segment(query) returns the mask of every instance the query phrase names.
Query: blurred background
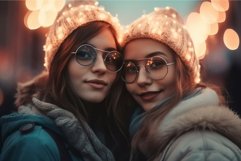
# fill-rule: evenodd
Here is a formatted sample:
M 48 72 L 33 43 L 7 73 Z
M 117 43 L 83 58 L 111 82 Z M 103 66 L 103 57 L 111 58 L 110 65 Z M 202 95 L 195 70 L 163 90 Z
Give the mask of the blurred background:
M 241 1 L 235 0 L 205 0 L 201 1 L 197 0 L 99 0 L 99 4 L 114 15 L 118 17 L 122 25 L 127 25 L 140 16 L 150 12 L 156 7 L 164 7 L 169 6 L 175 8 L 183 17 L 185 21 L 185 25 L 194 40 L 195 50 L 201 62 L 203 75 L 202 79 L 209 83 L 213 83 L 222 87 L 228 100 L 229 106 L 241 116 L 241 50 L 240 46 L 241 26 Z M 49 26 L 53 23 L 58 11 L 62 9 L 65 3 L 71 0 L 0 0 L 0 115 L 6 114 L 17 109 L 14 104 L 14 95 L 16 91 L 17 82 L 24 82 L 32 78 L 38 74 L 44 69 L 43 64 L 43 56 L 44 58 L 43 46 L 45 42 L 45 37 Z

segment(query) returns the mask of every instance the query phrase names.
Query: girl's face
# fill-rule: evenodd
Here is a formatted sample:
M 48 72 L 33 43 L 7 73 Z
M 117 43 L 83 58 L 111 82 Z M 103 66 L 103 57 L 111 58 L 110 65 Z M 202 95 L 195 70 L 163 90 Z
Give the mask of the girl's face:
M 68 67 L 68 71 L 70 79 L 70 83 L 73 90 L 82 100 L 93 103 L 98 103 L 104 100 L 110 89 L 112 84 L 116 77 L 117 73 L 111 71 L 107 69 L 104 63 L 104 59 L 106 54 L 104 51 L 116 51 L 116 44 L 113 35 L 109 29 L 105 29 L 89 41 L 88 40 L 87 44 L 93 46 L 96 53 L 96 59 L 92 65 L 83 66 L 79 64 L 76 60 L 74 56 L 70 61 Z M 82 60 L 86 62 L 85 55 L 88 59 L 89 55 L 83 52 L 84 55 Z
M 150 110 L 162 100 L 174 94 L 176 89 L 175 88 L 175 65 L 172 50 L 165 45 L 159 42 L 155 41 L 151 39 L 136 39 L 127 44 L 126 48 L 124 53 L 126 62 L 124 68 L 126 78 L 124 79 L 134 80 L 134 77 L 136 69 L 140 69 L 138 73 L 135 80 L 131 83 L 126 83 L 127 89 L 133 97 L 143 108 L 146 111 Z M 136 68 L 134 64 L 139 67 Z M 165 65 L 167 62 L 167 66 Z

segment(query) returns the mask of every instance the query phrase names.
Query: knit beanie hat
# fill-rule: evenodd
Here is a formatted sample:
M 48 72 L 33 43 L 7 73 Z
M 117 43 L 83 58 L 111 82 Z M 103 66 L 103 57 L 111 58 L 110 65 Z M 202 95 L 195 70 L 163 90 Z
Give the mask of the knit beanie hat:
M 44 65 L 49 71 L 50 65 L 51 63 L 53 58 L 61 44 L 75 29 L 81 26 L 91 22 L 98 22 L 96 21 L 104 22 L 109 24 L 113 27 L 117 34 L 117 38 L 118 42 L 120 40 L 122 35 L 121 30 L 121 25 L 120 25 L 117 17 L 114 17 L 102 7 L 98 6 L 98 3 L 94 0 L 80 0 L 76 1 L 72 1 L 68 2 L 59 14 L 56 19 L 54 23 L 49 30 L 44 47 L 45 55 L 45 61 Z
M 198 59 L 195 53 L 194 46 L 190 36 L 183 24 L 183 21 L 180 15 L 173 9 L 169 7 L 164 8 L 155 8 L 154 11 L 137 19 L 126 28 L 122 43 L 123 48 L 129 42 L 135 39 L 144 38 L 150 38 L 157 41 L 163 43 L 172 49 L 181 59 L 183 63 L 187 66 L 192 77 L 194 83 L 200 82 L 200 67 Z

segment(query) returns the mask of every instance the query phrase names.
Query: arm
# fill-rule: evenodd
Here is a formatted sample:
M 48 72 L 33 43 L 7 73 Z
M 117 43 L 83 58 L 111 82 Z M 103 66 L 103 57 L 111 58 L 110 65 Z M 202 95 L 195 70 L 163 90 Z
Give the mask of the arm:
M 202 131 L 192 131 L 181 136 L 176 140 L 172 144 L 168 149 L 162 156 L 164 156 L 165 154 L 164 160 L 167 161 L 240 161 L 241 159 L 241 150 L 233 143 L 230 140 L 223 136 L 219 134 L 214 132 Z M 160 160 L 160 158 L 156 159 L 154 160 Z
M 60 161 L 59 153 L 56 144 L 50 136 L 40 127 L 36 126 L 34 130 L 31 132 L 26 134 L 22 134 L 18 131 L 15 132 L 11 135 L 5 140 L 1 150 L 0 159 L 0 161 L 25 161 L 29 160 L 34 161 Z

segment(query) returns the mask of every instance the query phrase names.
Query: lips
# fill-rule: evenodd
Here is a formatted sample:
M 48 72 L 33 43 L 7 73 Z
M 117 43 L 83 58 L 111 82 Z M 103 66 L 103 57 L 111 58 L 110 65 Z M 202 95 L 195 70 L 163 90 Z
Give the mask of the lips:
M 97 89 L 102 89 L 106 87 L 107 86 L 107 82 L 106 82 L 102 80 L 95 79 L 86 81 L 84 81 L 92 87 L 92 88 Z
M 149 91 L 151 92 L 146 92 L 139 94 L 139 97 L 144 101 L 151 101 L 157 97 L 162 91 Z

